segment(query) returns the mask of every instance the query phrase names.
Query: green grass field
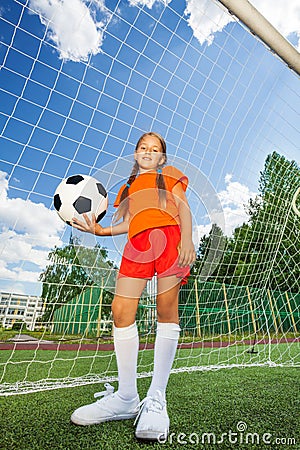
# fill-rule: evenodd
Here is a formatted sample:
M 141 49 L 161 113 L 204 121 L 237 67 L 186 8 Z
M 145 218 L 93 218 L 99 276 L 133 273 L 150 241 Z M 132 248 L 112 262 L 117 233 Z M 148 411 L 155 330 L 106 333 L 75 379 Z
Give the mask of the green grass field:
M 83 404 L 93 401 L 93 393 L 104 389 L 102 384 L 91 385 L 60 389 L 15 396 L 0 397 L 0 427 L 0 450 L 84 450 L 158 448 L 248 449 L 268 449 L 285 448 L 300 449 L 300 432 L 299 415 L 300 407 L 299 368 L 285 367 L 246 367 L 186 373 L 177 373 L 170 376 L 167 395 L 171 427 L 169 441 L 163 444 L 137 442 L 134 436 L 133 420 L 106 423 L 87 427 L 78 427 L 70 423 L 70 416 L 73 410 Z M 61 352 L 61 359 L 53 365 L 51 361 L 56 352 L 45 351 L 35 354 L 35 359 L 45 363 L 32 363 L 26 374 L 31 379 L 39 379 L 49 373 L 53 376 L 64 376 L 72 371 L 73 376 L 81 375 L 94 359 L 93 372 L 105 369 L 109 360 L 104 356 L 96 360 L 94 354 L 84 353 L 74 366 L 74 352 Z M 200 351 L 204 366 L 226 358 L 228 362 L 257 362 L 268 355 L 268 349 L 260 346 L 258 354 L 246 354 L 243 348 L 181 350 L 175 368 L 188 361 L 192 367 L 197 359 Z M 31 361 L 34 352 L 18 351 L 13 354 L 11 361 L 18 364 L 6 364 L 6 376 L 12 382 L 21 378 L 26 372 L 21 360 Z M 273 359 L 283 363 L 285 359 L 300 358 L 297 343 L 290 347 L 282 344 L 271 348 Z M 143 368 L 151 368 L 153 351 L 143 351 L 140 360 Z M 141 398 L 146 394 L 150 381 L 149 377 L 137 380 Z M 107 373 L 115 373 L 115 363 L 112 358 Z M 1 351 L 1 361 L 7 361 L 10 352 Z

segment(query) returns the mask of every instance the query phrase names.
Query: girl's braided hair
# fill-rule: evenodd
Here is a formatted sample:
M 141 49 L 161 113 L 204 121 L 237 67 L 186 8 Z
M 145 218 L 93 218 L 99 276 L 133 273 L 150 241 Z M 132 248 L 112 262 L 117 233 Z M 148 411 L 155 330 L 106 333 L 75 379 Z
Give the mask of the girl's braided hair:
M 166 147 L 166 142 L 160 134 L 153 132 L 147 132 L 142 135 L 139 139 L 137 143 L 135 149 L 135 153 L 144 137 L 149 136 L 156 137 L 160 142 L 162 150 L 162 154 L 164 157 L 164 162 L 158 166 L 157 170 L 156 181 L 156 187 L 158 188 L 159 198 L 160 205 L 165 208 L 166 204 L 166 188 L 164 178 L 162 173 L 162 169 L 163 165 L 167 162 Z M 130 187 L 133 182 L 138 174 L 139 168 L 137 161 L 135 161 L 131 173 L 123 190 L 120 199 L 120 204 L 117 211 L 116 210 L 114 221 L 116 222 L 125 216 L 128 210 L 129 205 L 128 196 Z

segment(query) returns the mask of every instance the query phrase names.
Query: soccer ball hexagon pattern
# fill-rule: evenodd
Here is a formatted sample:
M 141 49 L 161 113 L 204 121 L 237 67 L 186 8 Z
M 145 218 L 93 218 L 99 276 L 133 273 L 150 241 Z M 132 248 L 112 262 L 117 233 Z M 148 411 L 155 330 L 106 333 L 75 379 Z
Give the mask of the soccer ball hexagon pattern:
M 54 196 L 54 206 L 60 218 L 69 225 L 73 217 L 85 220 L 80 216 L 85 213 L 91 217 L 92 213 L 95 213 L 97 223 L 105 216 L 108 205 L 108 199 L 106 190 L 100 182 L 93 177 L 85 175 L 73 175 L 61 181 L 56 190 Z

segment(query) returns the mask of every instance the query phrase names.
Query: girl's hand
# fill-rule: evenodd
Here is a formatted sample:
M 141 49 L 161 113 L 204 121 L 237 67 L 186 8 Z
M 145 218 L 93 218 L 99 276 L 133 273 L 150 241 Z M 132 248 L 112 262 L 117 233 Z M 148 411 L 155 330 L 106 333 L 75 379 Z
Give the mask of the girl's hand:
M 181 241 L 178 247 L 179 256 L 178 263 L 180 267 L 184 267 L 189 266 L 194 262 L 196 258 L 196 254 L 195 250 L 194 245 L 191 239 L 189 238 L 186 239 L 182 237 Z
M 101 232 L 102 228 L 96 221 L 96 219 L 95 214 L 92 214 L 92 218 L 90 219 L 87 214 L 83 214 L 83 216 L 85 220 L 85 222 L 82 221 L 74 217 L 71 222 L 71 225 L 75 228 L 83 232 L 86 232 L 97 235 L 101 235 Z

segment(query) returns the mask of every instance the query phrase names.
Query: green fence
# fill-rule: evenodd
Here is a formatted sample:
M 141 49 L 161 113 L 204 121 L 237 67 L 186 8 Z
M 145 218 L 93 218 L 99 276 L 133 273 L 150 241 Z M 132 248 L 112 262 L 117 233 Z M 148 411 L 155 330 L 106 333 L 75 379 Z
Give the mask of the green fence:
M 100 287 L 86 289 L 79 295 L 72 299 L 72 301 L 59 307 L 54 313 L 53 328 L 53 333 L 75 335 L 92 335 L 98 336 L 102 332 L 107 330 L 109 333 L 109 320 L 110 308 L 102 304 L 103 293 Z
M 257 333 L 298 333 L 300 329 L 300 294 L 256 289 L 252 288 L 196 281 L 181 289 L 179 310 L 181 327 L 186 335 L 201 336 L 213 336 L 233 334 L 246 335 Z M 111 335 L 112 321 L 110 304 L 104 303 L 103 298 L 108 298 L 100 287 L 88 288 L 88 289 L 68 303 L 55 310 L 52 331 L 57 334 L 78 335 L 83 335 L 87 337 L 99 337 L 105 335 Z M 155 297 L 144 297 L 140 302 L 137 314 L 137 322 L 140 334 L 148 334 L 154 332 L 156 319 Z
M 106 291 L 97 286 L 91 288 L 87 288 L 79 295 L 72 299 L 72 301 L 62 305 L 55 310 L 53 320 L 52 332 L 56 334 L 77 335 L 82 335 L 88 337 L 99 337 L 105 335 L 111 335 L 112 331 L 112 326 L 111 303 L 107 303 L 107 299 L 112 295 L 107 295 Z M 150 304 L 149 298 L 145 297 L 140 303 L 137 314 L 137 321 L 140 333 L 148 333 L 155 322 L 155 307 Z
M 183 288 L 180 293 L 180 308 L 181 325 L 187 333 L 202 335 L 246 334 L 258 332 L 265 333 L 298 333 L 300 329 L 300 294 L 282 292 L 213 283 L 195 281 L 192 288 Z

